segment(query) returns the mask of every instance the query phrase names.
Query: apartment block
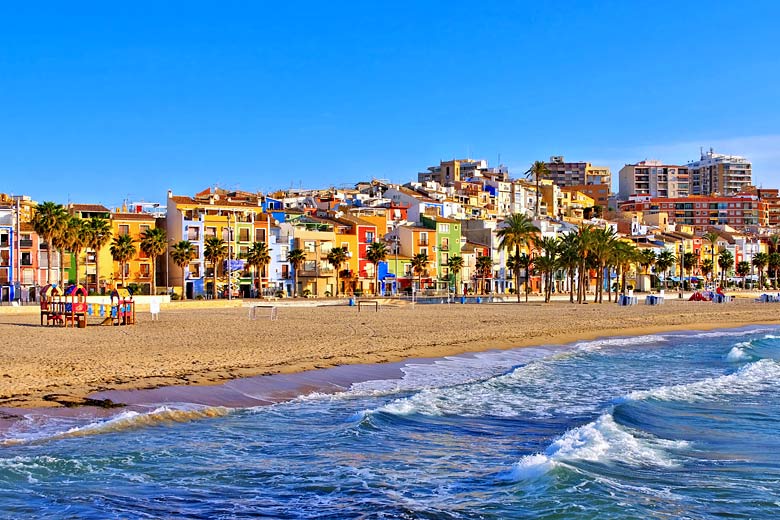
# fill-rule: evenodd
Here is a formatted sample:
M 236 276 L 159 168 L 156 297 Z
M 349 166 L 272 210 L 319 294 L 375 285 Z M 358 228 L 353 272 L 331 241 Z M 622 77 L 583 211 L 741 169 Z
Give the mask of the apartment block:
M 563 156 L 554 156 L 545 164 L 550 173 L 548 178 L 552 180 L 555 184 L 562 187 L 567 186 L 590 185 L 604 185 L 611 186 L 611 173 L 609 167 L 603 166 L 596 166 L 588 162 L 566 162 Z
M 745 191 L 752 183 L 752 163 L 747 159 L 741 156 L 718 154 L 711 149 L 702 153 L 699 161 L 691 162 L 687 165 L 690 176 L 690 195 L 706 195 L 717 194 L 723 196 L 729 196 Z
M 630 196 L 670 197 L 668 198 L 687 197 L 690 193 L 690 179 L 688 166 L 669 165 L 655 160 L 646 160 L 633 164 L 627 164 L 619 171 L 619 187 L 618 194 L 620 200 L 628 200 Z
M 691 225 L 694 229 L 701 230 L 712 226 L 725 225 L 738 229 L 743 229 L 747 227 L 766 227 L 769 223 L 769 205 L 754 195 L 741 195 L 732 197 L 715 197 L 693 196 L 678 198 L 655 198 L 647 196 L 631 197 L 629 201 L 620 205 L 620 209 L 624 211 L 655 213 L 667 213 L 669 224 Z

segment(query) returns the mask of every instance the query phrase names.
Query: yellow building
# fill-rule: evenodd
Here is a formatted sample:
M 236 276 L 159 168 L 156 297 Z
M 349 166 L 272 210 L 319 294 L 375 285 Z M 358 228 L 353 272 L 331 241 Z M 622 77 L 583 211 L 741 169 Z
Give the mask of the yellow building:
M 124 287 L 136 286 L 142 294 L 151 294 L 152 280 L 154 276 L 152 259 L 141 250 L 140 243 L 145 232 L 155 227 L 156 220 L 154 216 L 146 213 L 133 213 L 115 212 L 111 214 L 112 237 L 128 235 L 132 237 L 136 251 L 135 255 L 124 265 Z M 111 265 L 109 284 L 112 289 L 122 285 L 122 265 L 111 257 L 110 251 L 111 241 L 105 249 L 111 262 L 104 265 Z
M 305 260 L 296 273 L 297 283 L 297 295 L 321 297 L 335 294 L 335 269 L 327 260 L 328 254 L 337 242 L 333 224 L 319 219 L 305 218 L 294 222 L 293 248 L 304 250 Z

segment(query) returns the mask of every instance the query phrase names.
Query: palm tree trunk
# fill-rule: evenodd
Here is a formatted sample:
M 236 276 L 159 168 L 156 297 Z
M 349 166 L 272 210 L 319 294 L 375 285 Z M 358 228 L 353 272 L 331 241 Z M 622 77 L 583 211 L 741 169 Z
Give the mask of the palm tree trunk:
M 156 265 L 156 255 L 152 256 L 153 267 L 151 275 L 152 277 L 152 290 L 151 292 L 152 296 L 156 296 L 156 272 L 157 274 Z
M 50 241 L 48 241 L 47 244 L 47 284 L 51 284 L 51 258 L 52 260 L 51 250 L 52 246 Z
M 125 280 L 125 267 L 126 263 L 124 262 L 120 262 L 122 288 L 124 288 L 126 287 Z
M 74 252 L 75 266 L 75 284 L 79 286 L 79 254 L 77 251 L 75 254 Z
M 569 288 L 570 303 L 574 303 L 574 271 L 575 270 L 570 267 L 568 268 Z
M 59 263 L 59 273 L 60 273 L 59 277 L 61 286 L 64 288 L 66 284 L 64 280 L 64 269 L 63 254 L 62 250 L 58 249 Z
M 186 285 L 185 272 L 185 268 L 189 266 L 187 265 L 183 265 L 181 269 L 182 269 L 182 297 L 182 301 L 186 300 Z
M 339 272 L 340 264 L 339 266 L 335 266 L 336 271 L 335 275 L 336 279 L 335 296 L 337 298 L 339 294 Z

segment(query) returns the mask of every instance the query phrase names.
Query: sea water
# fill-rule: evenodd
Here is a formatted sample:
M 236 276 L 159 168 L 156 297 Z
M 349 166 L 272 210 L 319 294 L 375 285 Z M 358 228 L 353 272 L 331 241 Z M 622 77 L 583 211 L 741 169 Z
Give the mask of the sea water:
M 0 447 L 0 515 L 4 518 L 235 518 L 260 516 L 286 518 L 779 518 L 780 510 L 780 327 L 753 327 L 748 329 L 666 334 L 583 342 L 572 345 L 490 352 L 404 366 L 401 377 L 360 383 L 333 394 L 312 394 L 274 405 L 239 409 L 170 404 L 143 411 L 122 411 L 103 419 L 28 417 L 3 434 Z

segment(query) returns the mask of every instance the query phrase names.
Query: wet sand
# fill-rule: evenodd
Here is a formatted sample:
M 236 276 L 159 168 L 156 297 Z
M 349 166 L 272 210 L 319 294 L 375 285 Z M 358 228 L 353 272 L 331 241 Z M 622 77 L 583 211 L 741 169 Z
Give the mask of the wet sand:
M 5 341 L 0 353 L 0 407 L 58 407 L 90 403 L 87 396 L 105 399 L 111 391 L 158 388 L 179 385 L 211 385 L 233 379 L 263 375 L 297 373 L 318 368 L 395 362 L 413 358 L 431 358 L 492 349 L 563 343 L 606 336 L 643 334 L 674 330 L 694 330 L 734 327 L 751 324 L 780 324 L 780 304 L 760 304 L 747 299 L 724 304 L 670 300 L 662 306 L 573 305 L 565 302 L 516 304 L 382 306 L 380 311 L 343 306 L 313 307 L 281 307 L 276 322 L 263 317 L 249 321 L 247 308 L 191 308 L 163 309 L 159 321 L 150 321 L 148 313 L 139 312 L 137 325 L 121 327 L 91 326 L 85 329 L 40 327 L 38 314 L 0 314 L 0 332 Z M 360 379 L 361 366 L 351 368 L 350 377 Z

